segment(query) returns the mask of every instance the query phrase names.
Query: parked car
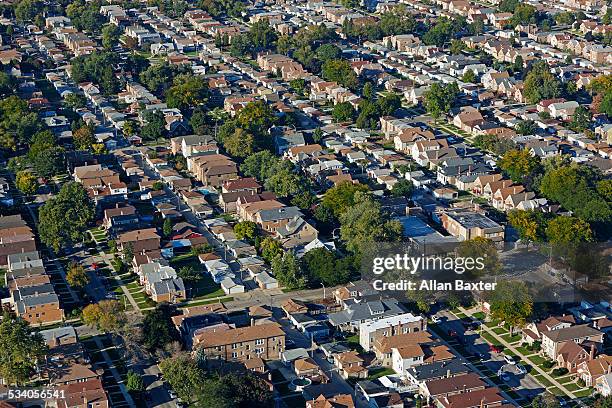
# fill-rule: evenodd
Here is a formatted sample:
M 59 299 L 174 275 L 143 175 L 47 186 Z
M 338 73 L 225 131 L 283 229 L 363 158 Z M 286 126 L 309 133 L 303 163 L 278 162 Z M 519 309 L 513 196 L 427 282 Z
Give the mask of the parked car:
M 437 315 L 433 315 L 431 318 L 432 322 L 435 323 L 439 323 L 440 321 L 440 319 Z
M 508 382 L 510 380 L 510 376 L 505 372 L 501 373 L 500 377 L 504 382 Z
M 490 352 L 491 351 L 497 353 L 501 353 L 502 351 L 502 350 L 501 346 L 493 345 L 489 345 Z
M 449 329 L 448 331 L 448 335 L 451 337 L 453 337 L 457 336 L 457 332 L 455 330 Z
M 516 362 L 513 357 L 508 355 L 504 355 L 504 361 L 508 364 L 515 365 L 516 363 Z

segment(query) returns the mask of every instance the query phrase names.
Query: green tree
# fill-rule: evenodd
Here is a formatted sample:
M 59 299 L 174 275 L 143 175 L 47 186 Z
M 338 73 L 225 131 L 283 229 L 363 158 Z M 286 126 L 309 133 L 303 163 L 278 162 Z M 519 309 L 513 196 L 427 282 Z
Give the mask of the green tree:
M 592 116 L 589 110 L 583 106 L 579 106 L 575 111 L 572 117 L 572 120 L 569 125 L 570 129 L 571 129 L 577 132 L 583 132 L 591 127 L 592 121 Z
M 275 41 L 277 40 L 277 36 L 276 32 L 267 19 L 261 19 L 252 24 L 249 29 L 249 38 L 253 45 L 256 51 L 271 49 L 274 45 Z
M 574 243 L 589 242 L 593 240 L 593 235 L 589 224 L 577 217 L 572 217 L 558 216 L 549 221 L 546 228 L 546 235 L 549 241 L 554 244 L 569 244 Z
M 312 136 L 313 138 L 314 143 L 320 143 L 323 137 L 323 133 L 320 127 L 317 127 L 313 132 Z
M 466 71 L 462 77 L 462 82 L 469 83 L 475 83 L 476 81 L 476 75 L 473 70 L 470 69 Z
M 533 311 L 533 301 L 524 282 L 516 281 L 501 281 L 497 283 L 495 290 L 491 292 L 489 301 L 492 318 L 504 321 L 512 327 L 520 327 L 524 325 L 526 321 L 531 315 Z
M 524 93 L 525 97 L 529 103 L 534 104 L 540 102 L 541 100 L 559 97 L 561 94 L 561 82 L 550 72 L 550 68 L 545 61 L 539 61 L 534 63 L 531 70 L 527 75 L 524 82 Z
M 145 312 L 145 314 L 142 325 L 142 343 L 149 352 L 154 352 L 158 350 L 163 350 L 171 343 L 180 339 L 171 318 L 175 311 L 175 307 L 167 303 L 160 303 L 153 310 Z
M 526 149 L 520 150 L 513 149 L 506 152 L 502 158 L 498 161 L 498 165 L 514 182 L 521 182 L 525 178 L 531 175 L 539 166 L 539 158 L 532 156 Z
M 349 250 L 355 253 L 359 253 L 369 244 L 376 241 L 396 241 L 400 239 L 402 235 L 402 226 L 398 221 L 390 220 L 381 210 L 380 204 L 373 199 L 369 194 L 358 192 L 354 196 L 354 205 L 348 208 L 339 216 L 341 225 L 340 235 Z
M 81 264 L 74 262 L 69 264 L 67 273 L 66 274 L 66 280 L 68 284 L 74 288 L 83 289 L 90 282 L 90 278 L 85 269 Z
M 84 108 L 86 105 L 86 99 L 84 95 L 77 93 L 69 93 L 64 99 L 65 104 L 71 108 L 75 110 L 77 109 Z
M 85 307 L 82 312 L 82 320 L 87 325 L 95 328 L 105 333 L 116 333 L 123 329 L 127 323 L 127 318 L 125 312 L 121 303 L 115 300 L 103 300 L 98 303 L 90 304 Z
M 121 33 L 119 27 L 113 24 L 105 24 L 102 29 L 102 44 L 105 49 L 110 49 L 114 46 L 118 44 Z
M 351 268 L 350 259 L 345 259 L 339 258 L 332 252 L 324 248 L 316 248 L 306 253 L 302 259 L 304 269 L 306 270 L 309 277 L 309 282 L 320 282 L 327 286 L 334 286 L 348 282 L 351 274 Z
M 537 129 L 537 127 L 534 121 L 530 120 L 521 120 L 516 126 L 516 130 L 518 134 L 523 135 L 532 135 L 536 133 Z
M 337 122 L 345 122 L 350 121 L 353 119 L 355 112 L 352 106 L 349 102 L 343 102 L 335 105 L 332 111 L 332 115 L 333 119 Z
M 52 247 L 57 251 L 61 248 L 83 240 L 86 231 L 89 224 L 94 218 L 94 207 L 86 191 L 81 184 L 74 182 L 69 182 L 62 187 L 58 195 L 47 201 L 39 210 L 39 223 L 38 228 L 40 237 L 42 242 Z
M 401 106 L 401 99 L 399 95 L 395 94 L 392 94 L 384 96 L 377 101 L 377 106 L 381 116 L 388 116 L 394 114 Z
M 490 239 L 482 237 L 475 237 L 475 238 L 463 241 L 459 245 L 456 250 L 458 257 L 475 260 L 481 258 L 483 266 L 482 270 L 479 265 L 466 265 L 466 273 L 470 276 L 474 278 L 481 276 L 485 274 L 490 275 L 496 275 L 501 269 L 501 265 L 495 243 Z
M 177 108 L 183 111 L 188 110 L 195 106 L 202 105 L 206 102 L 208 94 L 208 85 L 202 76 L 185 74 L 175 76 L 172 86 L 166 91 L 166 102 L 169 108 Z
M 42 125 L 36 113 L 29 110 L 27 102 L 14 94 L 8 97 L 0 100 L 0 146 L 5 148 L 15 150 L 18 145 L 28 143 L 31 137 L 42 129 Z
M 173 231 L 173 223 L 171 219 L 169 218 L 165 218 L 163 223 L 162 230 L 163 233 L 165 237 L 169 237 L 172 235 Z
M 24 385 L 33 378 L 36 369 L 39 363 L 45 356 L 47 349 L 45 342 L 41 334 L 33 331 L 24 319 L 5 313 L 0 322 L 0 374 L 5 381 L 7 385 L 17 384 L 18 385 Z
M 295 255 L 291 252 L 286 252 L 281 255 L 277 255 L 272 261 L 271 265 L 274 275 L 280 284 L 290 290 L 301 289 L 306 286 L 306 280 L 299 261 Z
M 257 229 L 257 224 L 253 222 L 249 221 L 243 221 L 238 223 L 234 226 L 234 230 L 236 238 L 240 240 L 245 239 L 251 242 L 255 240 L 255 238 L 258 234 Z
M 240 128 L 236 128 L 235 132 L 230 136 L 224 139 L 223 144 L 227 152 L 231 155 L 235 157 L 242 158 L 250 155 L 254 152 L 255 148 L 255 139 L 253 135 L 248 133 L 244 130 Z
M 452 39 L 450 45 L 449 49 L 451 53 L 451 54 L 455 55 L 459 54 L 464 50 L 467 48 L 464 42 L 458 39 Z
M 317 48 L 315 54 L 317 59 L 318 59 L 324 63 L 330 60 L 336 60 L 341 58 L 342 51 L 336 46 L 332 44 L 324 44 Z
M 36 192 L 38 188 L 38 184 L 37 179 L 30 171 L 21 171 L 16 174 L 16 186 L 23 194 L 28 195 L 32 195 Z
M 186 282 L 190 283 L 194 283 L 203 279 L 202 274 L 191 266 L 187 265 L 180 268 L 177 272 L 177 276 L 181 278 Z
M 524 25 L 531 24 L 535 24 L 537 21 L 537 11 L 535 7 L 531 5 L 527 4 L 520 4 L 515 7 L 511 22 L 514 27 L 520 24 Z
M 164 359 L 159 365 L 160 369 L 163 374 L 166 381 L 170 384 L 172 388 L 182 400 L 189 404 L 193 403 L 203 387 L 206 373 L 201 369 L 193 358 L 187 354 L 181 354 L 175 357 Z
M 424 105 L 428 113 L 429 113 L 436 119 L 445 114 L 452 108 L 458 96 L 459 92 L 458 86 L 455 82 L 451 84 L 445 85 L 435 82 L 430 87 L 424 94 Z
M 544 236 L 544 223 L 540 214 L 534 211 L 514 210 L 508 211 L 508 222 L 516 229 L 519 234 L 519 238 L 523 241 L 530 242 L 541 242 Z
M 391 188 L 391 194 L 396 197 L 403 197 L 410 198 L 414 189 L 412 182 L 406 179 L 401 179 Z
M 332 59 L 325 62 L 322 66 L 322 75 L 325 80 L 336 82 L 350 89 L 356 89 L 358 84 L 358 79 L 356 74 L 353 70 L 351 66 L 347 61 L 339 59 Z
M 130 369 L 127 373 L 126 387 L 129 393 L 139 393 L 145 391 L 145 385 L 142 376 L 131 370 Z
M 155 140 L 164 136 L 165 132 L 165 119 L 163 113 L 158 110 L 152 111 L 146 111 L 143 115 L 145 121 L 145 125 L 141 128 L 141 135 L 144 140 Z
M 283 252 L 282 246 L 280 242 L 271 237 L 266 237 L 259 243 L 259 248 L 261 255 L 264 259 L 270 263 L 280 254 Z
M 358 192 L 367 192 L 368 190 L 367 186 L 360 184 L 355 184 L 348 182 L 342 182 L 326 191 L 322 201 L 322 205 L 330 209 L 335 216 L 338 217 L 342 214 L 349 208 L 355 205 L 356 203 L 355 197 Z
M 248 103 L 246 106 L 239 111 L 236 117 L 236 123 L 238 127 L 243 129 L 249 133 L 256 136 L 260 136 L 267 132 L 270 127 L 275 123 L 276 118 L 270 106 L 263 101 L 259 100 L 257 101 Z M 261 140 L 258 140 L 260 145 L 265 145 L 265 143 L 261 143 Z

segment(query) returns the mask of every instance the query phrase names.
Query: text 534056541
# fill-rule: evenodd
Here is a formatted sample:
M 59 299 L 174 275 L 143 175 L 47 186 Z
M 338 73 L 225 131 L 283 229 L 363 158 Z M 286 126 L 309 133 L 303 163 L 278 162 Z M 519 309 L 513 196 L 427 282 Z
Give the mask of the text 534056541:
M 53 388 L 8 388 L 6 395 L 6 399 L 10 401 L 28 401 L 37 400 L 60 399 L 64 399 L 64 390 L 60 390 Z

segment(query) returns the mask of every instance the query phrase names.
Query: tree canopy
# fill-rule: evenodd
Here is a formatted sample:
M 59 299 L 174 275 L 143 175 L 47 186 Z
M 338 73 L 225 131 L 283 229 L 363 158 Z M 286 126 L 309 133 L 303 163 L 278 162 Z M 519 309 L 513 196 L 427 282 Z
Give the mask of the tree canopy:
M 9 384 L 23 385 L 31 379 L 34 374 L 37 365 L 45 355 L 47 348 L 43 338 L 39 333 L 33 332 L 27 322 L 23 318 L 15 317 L 5 313 L 0 322 L 0 376 Z

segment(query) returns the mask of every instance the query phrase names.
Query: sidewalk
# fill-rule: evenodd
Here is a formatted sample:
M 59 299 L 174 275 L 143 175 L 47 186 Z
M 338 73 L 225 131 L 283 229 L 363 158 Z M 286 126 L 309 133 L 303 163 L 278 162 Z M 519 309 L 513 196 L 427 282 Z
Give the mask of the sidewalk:
M 484 324 L 481 324 L 480 327 L 496 340 L 513 353 L 524 361 L 530 362 L 530 366 L 552 384 L 567 395 L 571 400 L 579 401 L 579 397 L 569 390 L 537 365 L 531 362 L 526 355 L 519 351 L 515 347 L 493 331 L 493 330 Z M 467 316 L 473 317 L 473 313 L 459 306 L 459 310 Z M 580 406 L 585 406 L 580 402 L 579 402 Z M 544 389 L 548 387 L 543 385 Z
M 113 361 L 108 354 L 105 347 L 101 341 L 98 336 L 96 336 L 93 338 L 104 359 L 108 365 L 109 369 L 121 391 L 125 399 L 129 406 L 134 408 L 136 406 L 131 396 L 127 390 L 119 373 L 116 369 Z

